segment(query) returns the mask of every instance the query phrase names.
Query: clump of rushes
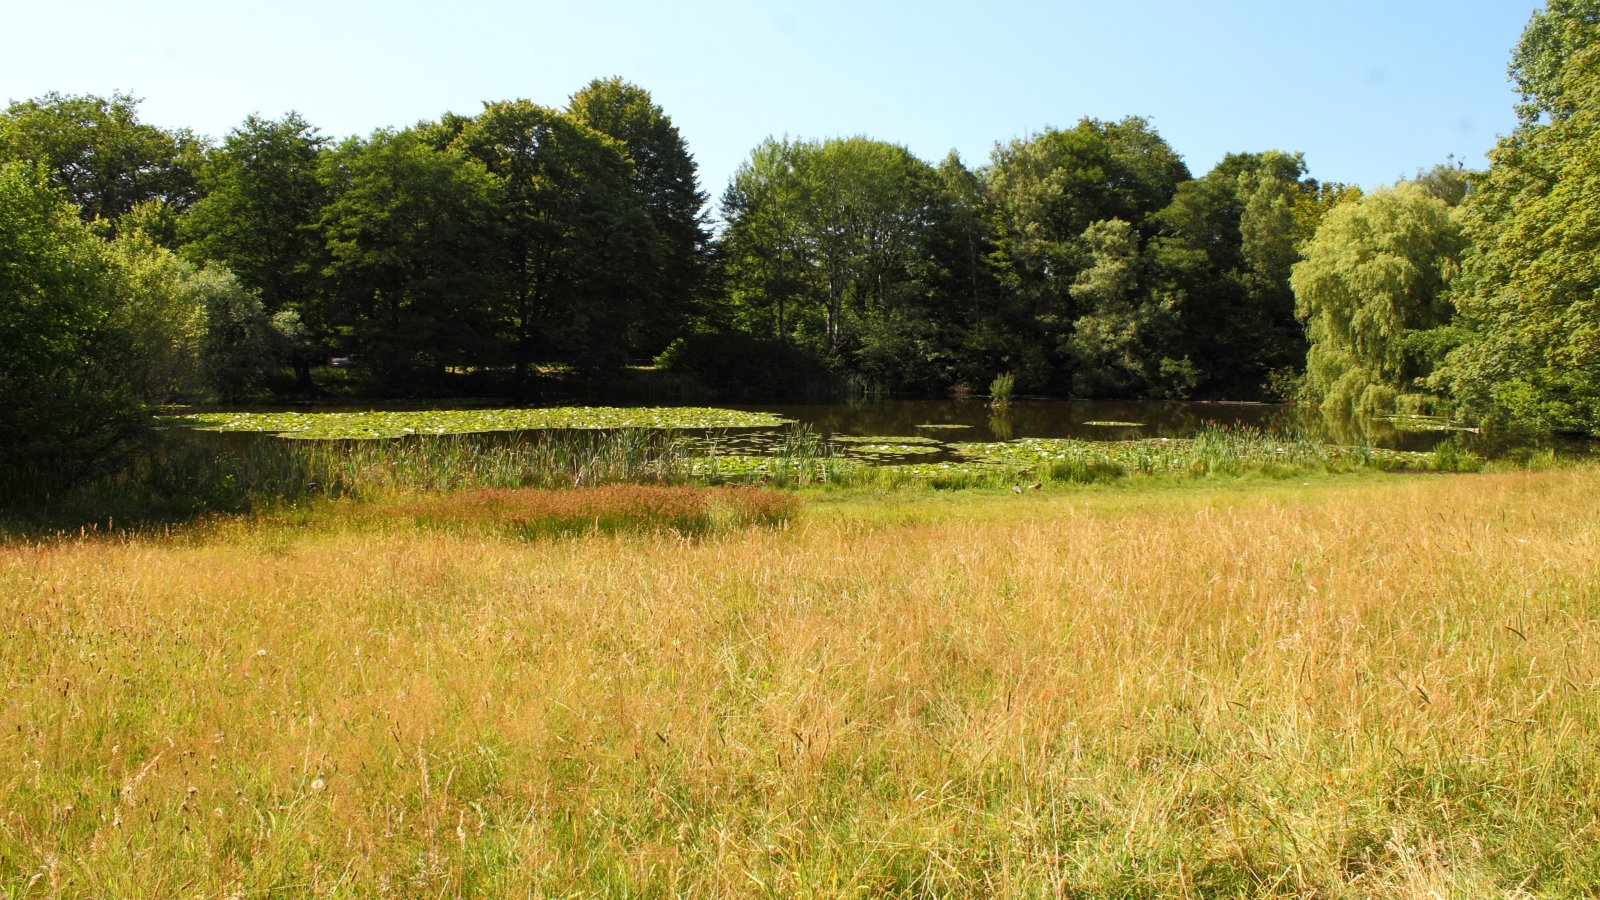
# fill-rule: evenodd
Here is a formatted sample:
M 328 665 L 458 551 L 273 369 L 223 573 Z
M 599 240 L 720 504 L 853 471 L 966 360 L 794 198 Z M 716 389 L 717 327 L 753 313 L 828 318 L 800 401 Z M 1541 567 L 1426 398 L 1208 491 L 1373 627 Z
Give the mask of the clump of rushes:
M 1009 407 L 1013 396 L 1015 385 L 1015 377 L 1013 373 L 1007 372 L 996 376 L 990 386 L 990 406 L 997 409 L 1004 409 Z
M 568 489 L 485 489 L 438 496 L 403 507 L 420 526 L 459 530 L 487 530 L 526 538 L 594 532 L 612 533 L 628 531 L 663 532 L 696 535 L 747 527 L 775 527 L 790 520 L 800 501 L 792 494 L 751 487 L 707 487 L 618 484 L 595 487 Z

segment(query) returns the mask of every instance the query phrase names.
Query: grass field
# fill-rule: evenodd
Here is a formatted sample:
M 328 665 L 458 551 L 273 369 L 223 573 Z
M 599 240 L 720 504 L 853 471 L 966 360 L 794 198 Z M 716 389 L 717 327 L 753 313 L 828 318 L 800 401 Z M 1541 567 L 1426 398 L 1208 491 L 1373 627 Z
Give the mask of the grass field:
M 1545 472 L 1436 476 L 1360 474 L 1293 480 L 963 492 L 810 490 L 793 504 L 705 500 L 698 528 L 506 528 L 504 509 L 543 509 L 549 500 L 331 502 L 144 533 L 0 543 L 0 896 L 1026 896 L 1577 897 L 1600 891 L 1600 470 L 1586 466 Z

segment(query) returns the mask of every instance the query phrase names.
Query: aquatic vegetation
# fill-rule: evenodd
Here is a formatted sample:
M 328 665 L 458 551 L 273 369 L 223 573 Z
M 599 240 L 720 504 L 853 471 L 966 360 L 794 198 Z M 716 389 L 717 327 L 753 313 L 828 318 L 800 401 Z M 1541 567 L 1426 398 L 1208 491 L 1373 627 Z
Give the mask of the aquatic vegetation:
M 844 435 L 835 434 L 829 437 L 830 441 L 836 443 L 859 444 L 898 444 L 902 445 L 919 444 L 932 445 L 940 442 L 931 438 L 916 436 L 866 436 Z
M 232 432 L 265 432 L 296 439 L 371 439 L 417 435 L 436 435 L 556 429 L 697 429 L 781 427 L 793 421 L 772 414 L 700 407 L 554 407 L 542 408 L 464 409 L 403 411 L 373 410 L 354 412 L 277 412 L 269 413 L 225 412 L 199 413 L 171 417 L 168 422 L 208 430 Z
M 1025 439 L 1003 442 L 953 444 L 953 449 L 963 456 L 1057 477 L 1088 473 L 1096 479 L 1115 473 L 1154 475 L 1194 475 L 1262 473 L 1268 474 L 1298 471 L 1346 471 L 1358 468 L 1430 469 L 1434 460 L 1434 454 L 1332 445 L 1295 437 L 1274 436 L 1257 430 L 1212 428 L 1188 439 L 1147 439 L 1131 441 L 1089 441 L 1073 439 Z
M 1376 417 L 1380 420 L 1387 422 L 1397 430 L 1407 432 L 1457 432 L 1478 433 L 1481 429 L 1474 427 L 1469 427 L 1456 420 L 1441 416 L 1399 414 Z
M 996 376 L 990 385 L 989 393 L 990 397 L 990 406 L 996 409 L 1005 409 L 1009 406 L 1013 398 L 1016 380 L 1014 373 L 1007 372 Z
M 850 452 L 857 454 L 873 456 L 891 455 L 896 456 L 932 454 L 937 454 L 943 452 L 942 448 L 925 443 L 920 443 L 900 442 L 902 443 L 865 443 L 853 444 L 845 448 Z

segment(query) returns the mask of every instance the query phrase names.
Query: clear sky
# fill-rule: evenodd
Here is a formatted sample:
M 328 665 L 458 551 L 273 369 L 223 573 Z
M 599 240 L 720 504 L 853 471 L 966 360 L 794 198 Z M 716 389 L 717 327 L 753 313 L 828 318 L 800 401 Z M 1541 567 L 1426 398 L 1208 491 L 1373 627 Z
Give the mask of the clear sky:
M 1229 151 L 1303 150 L 1313 177 L 1374 187 L 1456 155 L 1472 167 L 1514 122 L 1514 95 L 1504 75 L 1510 51 L 1539 0 L 1065 0 L 1061 2 L 898 0 L 525 2 L 464 0 L 452 3 L 283 0 L 276 2 L 101 1 L 10 4 L 3 15 L 11 38 L 0 58 L 0 99 L 20 100 L 48 92 L 108 94 L 121 89 L 144 98 L 143 120 L 220 137 L 252 112 L 274 117 L 292 108 L 335 138 L 481 108 L 481 101 L 524 97 L 556 107 L 591 78 L 620 75 L 647 89 L 678 125 L 700 165 L 702 185 L 714 199 L 752 147 L 768 134 L 810 138 L 861 134 L 901 144 L 934 163 L 953 147 L 973 166 L 985 162 L 995 142 L 1092 117 L 1147 116 L 1198 176 Z

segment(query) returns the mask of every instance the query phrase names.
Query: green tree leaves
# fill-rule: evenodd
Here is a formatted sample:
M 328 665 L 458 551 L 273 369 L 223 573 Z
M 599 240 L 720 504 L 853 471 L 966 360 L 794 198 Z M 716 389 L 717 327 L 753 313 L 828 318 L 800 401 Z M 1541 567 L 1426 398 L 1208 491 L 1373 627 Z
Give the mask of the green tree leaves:
M 111 451 L 131 435 L 140 421 L 140 404 L 123 375 L 130 349 L 125 337 L 113 325 L 114 303 L 100 243 L 78 219 L 78 209 L 48 182 L 44 169 L 19 163 L 0 163 L 0 345 L 6 349 L 0 356 L 0 493 L 9 499 L 66 485 L 108 459 Z
M 34 162 L 44 167 L 52 184 L 63 190 L 86 222 L 102 219 L 111 224 L 143 202 L 158 201 L 181 211 L 197 197 L 196 174 L 204 147 L 188 130 L 168 131 L 138 121 L 138 100 L 123 93 L 108 98 L 50 93 L 38 98 L 11 104 L 0 122 L 0 158 Z
M 1492 150 L 1490 171 L 1476 180 L 1462 210 L 1475 250 L 1466 260 L 1455 298 L 1465 339 L 1439 370 L 1433 384 L 1452 393 L 1470 414 L 1547 429 L 1600 433 L 1600 208 L 1595 198 L 1600 196 L 1600 15 L 1594 2 L 1556 0 L 1534 18 L 1517 50 L 1513 71 L 1530 103 L 1522 109 L 1524 124 Z
M 1421 185 L 1404 184 L 1397 188 L 1375 192 L 1330 211 L 1305 251 L 1306 259 L 1294 266 L 1292 283 L 1297 300 L 1297 314 L 1305 324 L 1310 342 L 1305 383 L 1307 393 L 1326 408 L 1364 414 L 1395 412 L 1397 398 L 1417 391 L 1436 360 L 1419 351 L 1418 335 L 1447 324 L 1453 312 L 1446 298 L 1446 286 L 1468 241 L 1451 208 Z

